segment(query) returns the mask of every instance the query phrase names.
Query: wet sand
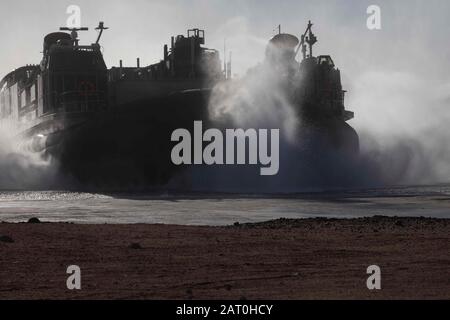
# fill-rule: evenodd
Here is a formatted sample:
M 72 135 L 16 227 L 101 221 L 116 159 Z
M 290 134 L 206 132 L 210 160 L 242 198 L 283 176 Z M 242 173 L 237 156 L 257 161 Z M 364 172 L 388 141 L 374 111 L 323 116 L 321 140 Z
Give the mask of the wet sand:
M 0 223 L 0 299 L 318 299 L 450 299 L 450 219 L 374 217 L 344 220 L 331 219 L 277 220 L 263 223 L 216 227 L 136 224 L 132 225 L 92 225 L 53 223 Z M 66 268 L 70 265 L 77 265 L 81 267 L 82 290 L 68 291 Z M 371 291 L 366 288 L 367 267 L 374 264 L 381 267 L 381 290 Z

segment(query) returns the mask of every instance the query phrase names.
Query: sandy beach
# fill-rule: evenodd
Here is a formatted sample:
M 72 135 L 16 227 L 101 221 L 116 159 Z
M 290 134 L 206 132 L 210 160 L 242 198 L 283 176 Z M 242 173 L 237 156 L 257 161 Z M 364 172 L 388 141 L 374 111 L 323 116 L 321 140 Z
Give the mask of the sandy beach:
M 0 223 L 0 299 L 318 299 L 450 299 L 450 219 L 381 217 L 350 219 L 325 219 L 321 218 L 292 220 L 282 219 L 256 224 L 241 224 L 217 227 L 139 224 L 127 225 L 48 223 Z M 381 268 L 382 290 L 367 290 L 367 266 L 376 264 Z M 70 291 L 66 286 L 68 265 L 77 265 L 81 267 L 82 289 Z

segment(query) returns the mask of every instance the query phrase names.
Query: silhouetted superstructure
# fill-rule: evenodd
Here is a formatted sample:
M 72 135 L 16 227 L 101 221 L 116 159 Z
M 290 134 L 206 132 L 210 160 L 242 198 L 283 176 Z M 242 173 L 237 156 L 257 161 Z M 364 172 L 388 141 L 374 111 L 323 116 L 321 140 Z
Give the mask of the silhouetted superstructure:
M 340 70 L 336 68 L 332 58 L 328 55 L 313 56 L 313 45 L 318 41 L 312 30 L 312 24 L 310 21 L 296 52 L 301 48 L 303 56 L 299 71 L 302 76 L 302 92 L 299 92 L 299 102 L 303 107 L 305 116 L 316 117 L 336 117 L 346 121 L 351 119 L 355 116 L 353 112 L 345 110 L 344 103 L 345 92 L 342 88 L 341 81 Z M 309 53 L 307 56 L 307 44 L 309 48 Z
M 332 147 L 346 152 L 357 153 L 359 149 L 359 139 L 354 129 L 345 122 L 354 117 L 354 113 L 345 109 L 344 100 L 346 91 L 342 89 L 340 70 L 336 68 L 332 58 L 328 55 L 313 56 L 313 46 L 319 41 L 312 31 L 313 24 L 309 22 L 306 30 L 299 40 L 296 36 L 280 32 L 271 39 L 266 51 L 266 62 L 280 74 L 284 75 L 286 94 L 292 99 L 291 103 L 297 107 L 297 111 L 308 132 L 300 132 L 304 135 L 314 132 L 315 136 L 309 141 L 318 141 L 316 136 L 323 135 L 327 136 L 327 144 L 332 143 Z M 300 50 L 302 54 L 302 61 L 298 64 L 296 58 Z
M 119 67 L 113 67 L 109 72 L 109 80 L 111 88 L 112 98 L 111 103 L 115 105 L 121 105 L 138 100 L 147 99 L 169 93 L 195 89 L 210 88 L 216 81 L 220 80 L 223 76 L 221 69 L 219 55 L 218 51 L 202 47 L 205 42 L 205 34 L 204 30 L 196 29 L 189 29 L 186 36 L 180 35 L 171 38 L 171 43 L 170 48 L 164 44 L 163 58 L 160 62 L 142 68 L 138 57 L 136 67 L 124 67 L 122 60 Z
M 41 149 L 52 146 L 56 135 L 87 120 L 93 114 L 106 111 L 108 107 L 108 96 L 107 69 L 98 43 L 86 46 L 80 46 L 77 32 L 89 30 L 86 28 L 70 29 L 71 33 L 57 32 L 49 34 L 44 38 L 43 51 L 43 57 L 40 65 L 22 67 L 8 74 L 0 83 L 0 116 L 3 121 L 17 122 L 23 134 L 31 137 L 36 148 Z
M 222 70 L 218 51 L 202 47 L 205 43 L 205 31 L 191 28 L 186 34 L 172 37 L 170 47 L 165 45 L 162 53 L 163 58 L 160 62 L 147 66 L 141 66 L 139 57 L 135 67 L 125 66 L 121 60 L 118 66 L 107 69 L 99 43 L 104 30 L 108 29 L 101 21 L 97 29 L 100 33 L 95 43 L 88 45 L 79 45 L 78 33 L 88 28 L 61 28 L 60 32 L 51 33 L 44 38 L 43 57 L 40 65 L 30 65 L 14 70 L 0 81 L 0 120 L 17 123 L 21 135 L 31 140 L 31 147 L 57 159 L 63 169 L 74 175 L 82 182 L 94 182 L 119 183 L 126 181 L 136 185 L 144 184 L 159 185 L 167 183 L 180 168 L 173 165 L 170 160 L 171 132 L 177 128 L 192 128 L 194 120 L 208 120 L 208 105 L 210 90 L 219 82 L 231 78 L 231 54 L 226 70 Z M 353 113 L 344 109 L 344 92 L 341 85 L 340 73 L 329 56 L 312 56 L 312 48 L 317 41 L 310 24 L 300 40 L 292 35 L 279 33 L 270 42 L 266 52 L 266 61 L 281 75 L 285 76 L 288 89 L 299 114 L 313 126 L 326 131 L 339 147 L 355 152 L 358 148 L 358 138 L 353 129 L 345 122 L 353 117 Z M 304 60 L 299 64 L 295 58 L 301 49 Z

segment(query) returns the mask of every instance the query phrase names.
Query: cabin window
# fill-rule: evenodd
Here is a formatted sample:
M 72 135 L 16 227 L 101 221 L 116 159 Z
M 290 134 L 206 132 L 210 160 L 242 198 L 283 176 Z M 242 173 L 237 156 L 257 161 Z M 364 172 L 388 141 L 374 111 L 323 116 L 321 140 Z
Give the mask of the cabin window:
M 4 117 L 5 111 L 4 113 L 5 103 L 5 96 L 4 91 L 3 89 L 0 93 L 0 116 L 3 117 Z
M 37 86 L 33 85 L 30 90 L 30 101 L 33 102 L 36 100 L 36 87 Z
M 11 92 L 11 88 L 8 88 L 7 93 L 6 100 L 6 104 L 5 113 L 8 117 L 11 113 L 12 107 L 13 96 L 12 98 Z
M 27 103 L 26 98 L 26 90 L 23 90 L 21 94 L 21 100 L 20 104 L 21 108 L 22 108 L 26 107 Z

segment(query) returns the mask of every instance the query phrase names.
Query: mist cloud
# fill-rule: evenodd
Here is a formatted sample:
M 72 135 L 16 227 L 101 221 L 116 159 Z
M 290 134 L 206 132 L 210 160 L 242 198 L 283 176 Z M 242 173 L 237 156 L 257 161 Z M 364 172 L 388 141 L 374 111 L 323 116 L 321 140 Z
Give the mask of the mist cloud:
M 18 127 L 14 124 L 7 123 L 3 121 L 0 126 L 0 190 L 16 190 L 46 189 L 56 187 L 60 181 L 56 163 L 44 158 L 41 153 L 33 151 L 31 147 L 31 141 L 20 137 Z

